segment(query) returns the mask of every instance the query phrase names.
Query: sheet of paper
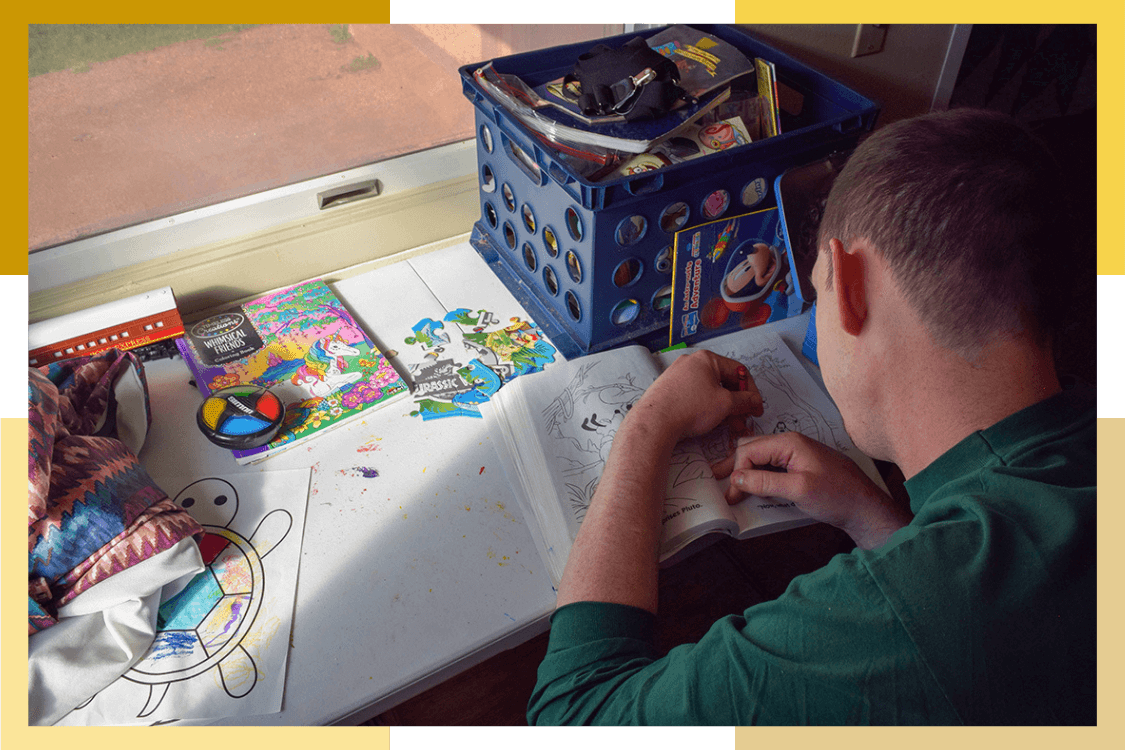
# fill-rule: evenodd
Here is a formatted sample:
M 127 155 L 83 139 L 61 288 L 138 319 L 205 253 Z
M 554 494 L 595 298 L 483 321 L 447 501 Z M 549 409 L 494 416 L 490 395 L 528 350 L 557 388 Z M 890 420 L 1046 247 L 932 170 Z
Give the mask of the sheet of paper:
M 206 570 L 190 580 L 164 587 L 155 639 L 147 653 L 127 673 L 58 723 L 63 725 L 114 724 L 157 724 L 175 721 L 270 714 L 281 710 L 310 476 L 308 468 L 221 476 L 196 476 L 164 481 L 166 490 L 203 525 L 205 533 L 199 544 Z
M 516 491 L 525 515 L 537 519 L 538 528 L 532 523 L 532 533 L 555 582 L 561 578 L 562 569 L 601 475 L 615 433 L 626 413 L 658 374 L 651 356 L 645 348 L 635 346 L 586 356 L 570 367 L 554 367 L 508 384 L 498 400 L 489 403 L 483 410 L 494 434 L 499 438 L 497 449 Z M 530 503 L 530 497 L 557 497 L 557 502 Z

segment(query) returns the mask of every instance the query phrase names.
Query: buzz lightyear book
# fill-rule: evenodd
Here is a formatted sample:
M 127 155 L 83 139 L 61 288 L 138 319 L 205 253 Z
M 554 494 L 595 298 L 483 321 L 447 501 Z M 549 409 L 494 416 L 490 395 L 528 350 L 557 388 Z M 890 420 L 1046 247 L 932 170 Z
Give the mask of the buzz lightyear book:
M 676 232 L 675 239 L 669 345 L 693 344 L 712 337 L 786 318 L 803 312 L 803 300 L 796 291 L 780 213 L 776 207 L 720 219 Z
M 314 280 L 276 291 L 191 325 L 177 343 L 203 395 L 240 383 L 269 387 L 285 405 L 285 416 L 276 437 L 263 447 L 232 451 L 239 464 L 256 462 L 407 394 L 408 386 L 323 280 Z

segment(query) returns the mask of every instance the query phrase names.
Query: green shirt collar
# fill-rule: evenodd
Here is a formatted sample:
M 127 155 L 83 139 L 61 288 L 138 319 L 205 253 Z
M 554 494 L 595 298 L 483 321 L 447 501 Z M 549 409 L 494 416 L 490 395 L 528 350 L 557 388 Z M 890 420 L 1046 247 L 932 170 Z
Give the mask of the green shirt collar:
M 953 478 L 965 477 L 990 465 L 1004 464 L 1027 448 L 1084 424 L 1096 418 L 1096 391 L 1092 385 L 1065 376 L 1061 381 L 1063 388 L 1061 392 L 1008 416 L 990 427 L 972 433 L 917 474 L 904 483 L 910 499 L 912 512 L 917 513 L 936 492 Z

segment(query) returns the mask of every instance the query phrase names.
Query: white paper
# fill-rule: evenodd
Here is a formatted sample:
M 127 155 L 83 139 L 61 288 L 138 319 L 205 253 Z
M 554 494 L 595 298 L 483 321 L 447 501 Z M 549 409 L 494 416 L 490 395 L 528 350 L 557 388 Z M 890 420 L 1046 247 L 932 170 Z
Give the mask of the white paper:
M 177 504 L 185 508 L 204 526 L 205 535 L 199 546 L 207 569 L 197 577 L 163 593 L 157 635 L 152 647 L 130 671 L 60 721 L 60 725 L 111 724 L 155 724 L 181 720 L 262 715 L 281 711 L 310 476 L 308 468 L 234 475 L 190 478 L 165 481 Z
M 831 447 L 851 458 L 881 488 L 886 489 L 871 459 L 858 450 L 844 429 L 841 416 L 828 396 L 806 371 L 789 348 L 773 329 L 764 327 L 729 334 L 702 342 L 694 347 L 707 349 L 740 362 L 747 367 L 763 399 L 763 416 L 746 420 L 754 435 L 775 434 L 790 431 L 799 432 Z M 742 531 L 768 524 L 782 523 L 806 517 L 793 503 L 767 498 L 750 497 L 732 508 L 732 513 Z M 731 446 L 725 443 L 725 429 L 699 439 L 707 463 L 712 463 L 729 454 Z M 678 356 L 693 350 L 671 351 L 660 355 L 665 368 Z
M 483 411 L 498 439 L 498 451 L 553 580 L 559 582 L 571 546 L 600 479 L 613 438 L 625 414 L 657 376 L 656 362 L 644 347 L 629 347 L 591 355 L 513 383 Z M 760 435 L 797 430 L 851 457 L 879 487 L 884 485 L 871 460 L 858 451 L 843 428 L 842 419 L 832 402 L 774 328 L 764 327 L 713 338 L 691 348 L 675 350 L 655 355 L 662 371 L 678 357 L 704 347 L 745 364 L 764 400 L 764 415 L 746 420 L 753 434 Z M 662 561 L 673 557 L 702 534 L 718 530 L 742 538 L 813 523 L 794 503 L 774 498 L 750 497 L 731 507 L 723 499 L 728 480 L 717 481 L 710 466 L 733 450 L 729 428 L 722 426 L 708 434 L 679 444 L 672 455 L 662 511 Z M 531 497 L 555 498 L 555 502 L 530 502 Z

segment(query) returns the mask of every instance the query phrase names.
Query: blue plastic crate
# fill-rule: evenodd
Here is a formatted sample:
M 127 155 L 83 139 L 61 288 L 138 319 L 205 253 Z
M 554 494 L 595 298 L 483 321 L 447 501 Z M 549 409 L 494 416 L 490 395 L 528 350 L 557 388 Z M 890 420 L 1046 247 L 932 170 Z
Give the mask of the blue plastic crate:
M 464 94 L 475 106 L 482 217 L 473 228 L 472 244 L 567 358 L 635 341 L 654 344 L 667 339 L 672 278 L 673 232 L 723 216 L 731 216 L 777 205 L 774 180 L 791 167 L 853 148 L 860 136 L 872 128 L 879 109 L 874 102 L 732 26 L 693 26 L 728 42 L 751 58 L 761 57 L 775 63 L 778 80 L 804 96 L 799 115 L 782 114 L 782 134 L 648 173 L 593 184 L 574 172 L 472 79 L 481 62 L 460 68 Z M 563 76 L 593 43 L 580 43 L 492 60 L 495 70 L 518 75 L 532 86 Z M 605 40 L 611 46 L 621 45 L 635 33 Z M 704 214 L 704 204 L 723 207 L 719 213 Z

